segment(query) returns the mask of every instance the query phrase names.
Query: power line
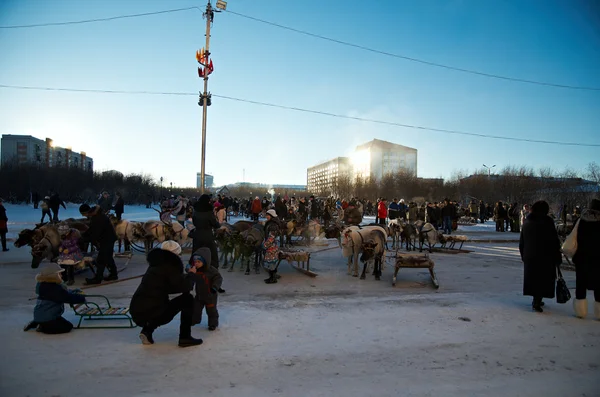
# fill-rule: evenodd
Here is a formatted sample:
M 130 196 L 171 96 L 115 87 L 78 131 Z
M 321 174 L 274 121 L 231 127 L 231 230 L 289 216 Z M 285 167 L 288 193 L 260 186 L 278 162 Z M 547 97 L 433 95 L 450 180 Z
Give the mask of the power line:
M 403 55 L 393 53 L 375 49 L 369 47 L 340 40 L 283 25 L 273 22 L 232 11 L 226 10 L 227 13 L 236 15 L 248 19 L 308 36 L 316 38 L 378 54 L 410 61 L 435 67 L 491 78 L 521 83 L 566 89 L 596 91 L 600 91 L 600 87 L 577 86 L 539 81 L 499 75 L 437 63 Z
M 449 134 L 470 136 L 491 139 L 536 143 L 584 147 L 600 147 L 600 144 L 593 144 L 574 142 L 567 142 L 510 137 L 486 134 L 482 134 L 462 131 L 428 127 L 388 121 L 359 117 L 343 115 L 322 111 L 281 105 L 215 94 L 212 94 L 212 97 L 263 106 L 320 115 L 339 118 L 384 125 Z M 84 93 L 123 94 L 146 95 L 185 96 L 195 96 L 200 94 L 195 93 L 179 92 L 145 91 L 108 90 L 96 89 L 78 89 L 28 86 L 4 85 L 0 83 L 0 88 L 32 90 L 53 91 Z
M 452 66 L 379 50 L 345 41 L 332 38 L 302 30 L 232 11 L 226 10 L 228 13 L 276 27 L 312 37 L 386 56 L 402 59 L 435 67 L 502 80 L 557 88 L 590 91 L 600 91 L 600 87 L 578 86 L 538 81 L 500 75 Z M 123 15 L 101 18 L 73 21 L 57 22 L 23 25 L 0 26 L 0 29 L 15 29 L 82 24 L 88 23 L 103 22 L 128 18 L 142 17 L 176 12 L 194 10 L 202 11 L 199 7 L 194 6 L 182 8 L 143 13 Z
M 151 12 L 116 16 L 103 18 L 91 19 L 74 21 L 58 22 L 45 23 L 25 25 L 0 26 L 0 29 L 15 29 L 28 28 L 43 27 L 54 26 L 69 25 L 90 23 L 99 22 L 103 22 L 121 19 L 130 18 L 142 17 L 163 14 L 185 11 L 195 9 L 201 11 L 199 7 L 196 6 L 183 8 L 173 9 Z

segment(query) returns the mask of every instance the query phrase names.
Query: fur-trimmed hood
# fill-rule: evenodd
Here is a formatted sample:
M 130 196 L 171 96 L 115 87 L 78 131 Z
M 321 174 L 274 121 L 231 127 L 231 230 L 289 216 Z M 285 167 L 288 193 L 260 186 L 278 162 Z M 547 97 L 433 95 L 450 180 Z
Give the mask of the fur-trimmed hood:
M 584 210 L 581 216 L 581 219 L 588 222 L 600 222 L 600 211 L 591 209 Z
M 183 270 L 183 265 L 181 260 L 179 256 L 169 251 L 158 248 L 155 248 L 149 252 L 147 257 L 147 261 L 150 267 L 167 266 L 171 266 L 177 268 L 182 274 Z
M 62 284 L 62 279 L 59 277 L 55 277 L 60 273 L 55 273 L 57 274 L 47 275 L 38 274 L 35 278 L 36 282 L 40 283 L 45 282 L 49 283 Z

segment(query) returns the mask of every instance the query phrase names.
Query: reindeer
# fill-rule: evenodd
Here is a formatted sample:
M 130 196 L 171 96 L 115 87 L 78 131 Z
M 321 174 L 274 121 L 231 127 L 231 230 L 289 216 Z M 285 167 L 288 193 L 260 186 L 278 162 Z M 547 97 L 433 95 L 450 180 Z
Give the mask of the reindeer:
M 235 251 L 233 260 L 228 271 L 232 272 L 237 259 L 241 258 L 242 265 L 240 270 L 242 270 L 244 259 L 246 260 L 246 275 L 250 275 L 250 259 L 253 253 L 255 256 L 255 270 L 256 274 L 260 274 L 261 245 L 265 238 L 263 225 L 255 224 L 252 228 L 240 233 L 237 239 L 235 239 Z
M 359 279 L 364 280 L 366 277 L 367 264 L 372 261 L 374 262 L 374 270 L 373 274 L 376 280 L 380 280 L 381 278 L 384 263 L 386 235 L 383 231 L 374 230 L 371 234 L 371 238 L 362 244 L 362 253 L 360 260 L 364 264 L 362 273 Z
M 438 241 L 438 235 L 437 231 L 434 226 L 430 223 L 423 223 L 422 221 L 418 221 L 415 225 L 417 229 L 418 233 L 419 245 L 419 251 L 422 252 L 424 244 L 426 243 L 428 248 L 429 253 L 432 253 L 432 249 Z

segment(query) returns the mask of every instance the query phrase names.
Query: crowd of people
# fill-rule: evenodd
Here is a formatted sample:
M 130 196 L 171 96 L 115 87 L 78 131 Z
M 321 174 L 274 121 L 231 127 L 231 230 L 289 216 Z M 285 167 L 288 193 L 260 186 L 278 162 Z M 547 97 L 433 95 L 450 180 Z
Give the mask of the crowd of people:
M 169 323 L 180 312 L 179 347 L 198 346 L 203 340 L 191 336 L 191 327 L 201 322 L 202 312 L 206 313 L 208 329 L 215 330 L 219 325 L 219 314 L 217 308 L 218 294 L 226 292 L 222 289 L 223 279 L 219 272 L 219 261 L 214 232 L 229 216 L 243 214 L 255 221 L 264 216 L 265 239 L 262 245 L 265 255 L 264 262 L 269 274 L 268 283 L 276 283 L 278 277 L 276 268 L 279 246 L 277 238 L 282 222 L 294 219 L 299 222 L 318 221 L 327 225 L 334 217 L 348 224 L 358 224 L 369 211 L 374 211 L 377 223 L 384 224 L 391 220 L 400 219 L 409 222 L 426 221 L 450 235 L 460 217 L 472 217 L 484 222 L 493 217 L 498 231 L 520 232 L 519 248 L 524 265 L 523 294 L 533 298 L 531 305 L 534 311 L 543 312 L 544 298 L 554 298 L 558 267 L 562 262 L 561 244 L 548 203 L 539 201 L 530 206 L 497 202 L 494 207 L 481 201 L 463 205 L 448 199 L 438 202 L 419 204 L 394 198 L 390 203 L 383 197 L 372 202 L 368 200 L 307 197 L 277 197 L 272 202 L 265 197 L 251 197 L 242 200 L 221 196 L 202 195 L 198 198 L 190 198 L 181 195 L 164 198 L 161 203 L 161 216 L 168 213 L 168 222 L 173 218 L 182 223 L 190 218 L 194 226 L 192 255 L 184 260 L 181 256 L 182 248 L 177 242 L 169 240 L 149 252 L 147 258 L 148 268 L 131 300 L 130 312 L 134 322 L 142 328 L 139 337 L 143 344 L 154 344 L 153 334 L 157 328 Z M 574 307 L 576 316 L 582 318 L 587 315 L 586 290 L 594 290 L 595 314 L 600 320 L 600 252 L 594 245 L 600 238 L 600 200 L 593 200 L 588 208 L 577 213 L 576 234 L 576 249 L 572 258 L 576 268 L 576 285 Z M 47 333 L 68 333 L 73 326 L 62 317 L 65 303 L 78 303 L 86 300 L 79 290 L 69 290 L 63 282 L 62 268 L 52 264 L 43 268 L 36 278 L 38 300 L 34 313 L 34 319 L 25 328 Z M 97 284 L 105 280 L 113 281 L 118 279 L 113 253 L 116 235 L 107 214 L 111 209 L 119 219 L 125 211 L 120 193 L 112 201 L 107 192 L 103 192 L 97 204 L 91 207 L 85 203 L 79 207 L 80 213 L 89 219 L 90 228 L 81 235 L 82 241 L 91 242 L 98 248 L 96 276 L 86 280 L 86 284 Z M 65 238 L 60 252 L 64 258 L 78 260 L 77 241 Z M 6 213 L 0 199 L 0 233 L 6 230 Z M 59 216 L 55 200 L 48 204 L 53 216 Z M 59 233 L 64 237 L 73 231 L 63 225 Z M 169 299 L 171 294 L 178 294 L 177 298 Z M 103 275 L 106 267 L 108 275 Z

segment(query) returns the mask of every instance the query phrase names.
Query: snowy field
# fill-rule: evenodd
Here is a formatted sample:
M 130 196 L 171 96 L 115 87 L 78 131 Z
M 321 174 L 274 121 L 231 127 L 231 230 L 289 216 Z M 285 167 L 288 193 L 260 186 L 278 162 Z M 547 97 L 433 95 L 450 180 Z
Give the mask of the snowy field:
M 3 358 L 0 364 L 0 396 L 200 396 L 254 397 L 275 396 L 429 396 L 433 397 L 496 396 L 566 397 L 600 396 L 600 323 L 590 316 L 585 320 L 574 318 L 571 304 L 560 305 L 547 299 L 543 314 L 531 312 L 530 298 L 522 296 L 523 269 L 516 242 L 466 243 L 467 254 L 433 253 L 440 289 L 434 289 L 426 269 L 400 269 L 397 287 L 391 287 L 392 259 L 388 263 L 381 281 L 361 280 L 346 275 L 346 265 L 334 240 L 326 247 L 312 247 L 311 267 L 319 276 L 311 279 L 282 262 L 280 283 L 264 285 L 265 274 L 244 275 L 237 266 L 233 272 L 222 271 L 226 293 L 219 296 L 220 328 L 210 333 L 204 321 L 192 330 L 193 335 L 204 339 L 203 346 L 177 349 L 178 319 L 155 332 L 156 345 L 142 346 L 137 337 L 139 329 L 82 329 L 56 336 L 21 331 L 32 316 L 36 270 L 31 270 L 29 249 L 11 247 L 10 252 L 0 254 L 0 313 L 4 326 L 0 328 Z M 137 253 L 120 275 L 122 282 L 86 289 L 87 294 L 106 294 L 115 306 L 127 306 L 147 267 L 143 255 Z M 34 225 L 41 213 L 25 206 L 7 206 L 10 228 L 15 230 Z M 156 212 L 141 206 L 126 207 L 126 219 L 157 219 Z M 459 234 L 495 235 L 494 225 L 462 227 Z M 77 205 L 69 206 L 60 218 L 78 217 Z M 574 288 L 574 272 L 564 272 L 568 287 Z M 81 287 L 85 273 L 76 276 L 76 287 Z M 76 321 L 68 307 L 64 317 Z M 123 266 L 123 259 L 117 259 L 117 266 Z

